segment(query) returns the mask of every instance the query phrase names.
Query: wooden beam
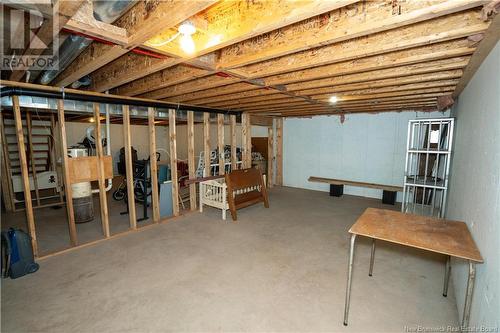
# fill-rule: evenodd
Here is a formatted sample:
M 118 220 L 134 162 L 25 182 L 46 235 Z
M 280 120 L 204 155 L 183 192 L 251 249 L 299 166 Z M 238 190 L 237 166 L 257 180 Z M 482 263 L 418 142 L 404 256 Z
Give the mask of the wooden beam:
M 19 100 L 19 96 L 12 96 L 12 101 L 18 146 L 18 151 L 20 163 L 22 180 L 24 195 L 25 209 L 27 221 L 28 231 L 31 238 L 31 243 L 34 256 L 38 257 L 38 245 L 32 204 L 31 193 L 27 163 L 26 150 L 24 139 L 24 135 Z
M 224 115 L 222 114 L 217 114 L 217 129 L 218 155 L 218 159 L 219 175 L 224 175 L 225 173 L 225 164 L 224 143 Z
M 268 188 L 272 188 L 273 186 L 273 175 L 274 167 L 273 169 L 274 155 L 274 144 L 273 146 L 274 139 L 273 132 L 273 128 L 272 126 L 268 128 L 268 146 L 267 167 L 267 183 Z
M 116 88 L 113 93 L 120 95 L 133 96 L 145 93 L 149 91 L 167 87 L 168 86 L 174 85 L 213 74 L 213 72 L 193 67 L 180 64 L 163 70 L 134 81 L 121 87 Z M 102 90 L 102 87 L 98 87 L 97 91 Z
M 197 100 L 201 103 L 203 103 L 203 98 L 225 95 L 231 94 L 243 91 L 249 91 L 251 90 L 264 89 L 246 82 L 238 82 L 240 83 L 231 84 L 220 87 L 212 88 L 208 88 L 204 90 L 200 91 L 191 92 L 170 97 L 168 97 L 168 101 L 179 102 L 186 100 Z
M 93 12 L 93 5 L 92 1 L 86 0 L 76 13 L 66 22 L 65 29 L 80 33 L 116 44 L 123 45 L 128 45 L 128 35 L 126 29 L 115 26 L 95 19 Z
M 497 14 L 493 19 L 488 29 L 485 33 L 483 38 L 479 44 L 476 51 L 475 51 L 470 60 L 461 79 L 453 93 L 453 98 L 457 98 L 460 94 L 465 88 L 470 80 L 473 76 L 484 60 L 495 46 L 498 42 L 500 38 L 500 15 Z
M 54 13 L 58 14 L 57 18 L 51 17 L 45 20 L 44 21 L 31 40 L 28 47 L 24 51 L 22 58 L 26 60 L 34 57 L 38 58 L 49 45 L 51 45 L 55 36 L 59 35 L 61 30 L 68 21 L 78 10 L 83 4 L 84 0 L 62 0 L 55 3 Z M 26 72 L 26 68 L 22 70 L 15 70 L 10 75 L 9 80 L 16 81 L 20 81 Z M 57 24 L 54 24 L 54 19 L 57 19 Z M 54 27 L 57 27 L 58 31 L 54 31 Z
M 0 135 L 2 143 L 2 181 L 2 193 L 4 201 L 6 212 L 10 213 L 15 211 L 15 207 L 13 187 L 12 182 L 12 175 L 10 167 L 10 160 L 8 148 L 8 144 L 6 138 L 4 125 L 3 114 L 4 113 L 0 112 Z
M 27 139 L 28 143 L 30 160 L 31 172 L 32 175 L 35 194 L 36 201 L 38 207 L 40 204 L 40 198 L 37 175 L 35 159 L 32 138 L 33 138 L 31 113 L 28 111 L 25 113 L 26 115 Z M 28 170 L 29 172 L 29 167 Z
M 276 118 L 276 146 L 277 144 L 276 151 L 276 178 L 275 183 L 280 186 L 284 185 L 283 184 L 283 118 Z
M 236 131 L 236 115 L 230 115 L 230 129 L 231 141 L 230 140 L 231 147 L 231 169 L 232 171 L 237 170 L 237 152 Z
M 210 168 L 211 161 L 210 156 L 211 152 L 210 143 L 210 114 L 208 113 L 204 113 L 203 115 L 203 119 L 204 139 L 203 137 L 204 143 L 204 173 L 205 171 L 204 177 L 212 176 L 211 173 L 211 166 Z
M 66 86 L 86 75 L 91 73 L 112 61 L 125 54 L 131 49 L 141 45 L 144 42 L 160 32 L 169 28 L 173 27 L 216 2 L 216 0 L 208 0 L 192 1 L 175 0 L 171 1 L 160 1 L 153 3 L 142 1 L 131 9 L 114 24 L 117 26 L 126 29 L 129 33 L 128 43 L 125 47 L 118 45 L 110 45 L 93 43 L 58 76 L 55 83 L 58 86 Z
M 242 121 L 242 152 L 243 164 L 243 168 L 251 168 L 251 130 L 250 117 L 248 113 L 242 113 L 241 117 Z
M 464 13 L 446 16 L 428 22 L 415 24 L 404 28 L 388 31 L 382 34 L 376 34 L 301 52 L 243 67 L 235 71 L 250 78 L 269 76 L 319 66 L 397 51 L 463 38 L 485 31 L 488 27 L 488 23 L 482 22 L 478 17 L 478 11 L 473 10 Z
M 359 3 L 346 9 L 346 15 L 341 11 L 334 12 L 329 15 L 315 17 L 314 19 L 283 28 L 268 38 L 255 38 L 221 50 L 221 54 L 218 63 L 218 68 L 234 68 L 283 56 L 314 48 L 375 34 L 411 25 L 480 6 L 485 2 L 478 1 L 461 1 L 451 0 L 446 2 L 430 6 L 423 2 L 409 3 L 411 4 L 401 3 L 405 12 L 399 15 L 392 15 L 392 3 L 368 2 Z M 372 17 L 377 17 L 376 21 Z
M 66 204 L 67 216 L 69 233 L 71 245 L 74 246 L 78 245 L 77 233 L 76 228 L 74 216 L 74 210 L 71 184 L 69 168 L 69 158 L 67 152 L 67 143 L 65 122 L 64 111 L 64 100 L 60 99 L 57 102 L 58 121 L 59 127 L 59 131 L 61 146 L 62 166 L 63 180 L 64 192 L 65 190 Z
M 103 150 L 101 135 L 100 107 L 99 103 L 93 103 L 94 115 L 95 123 L 95 132 L 94 130 L 96 150 L 98 161 L 98 183 L 99 191 L 100 207 L 101 221 L 103 233 L 106 238 L 110 238 L 109 221 L 109 217 L 107 201 L 105 181 L 104 155 Z
M 123 138 L 125 154 L 126 181 L 127 185 L 127 200 L 128 206 L 129 224 L 131 229 L 137 229 L 137 222 L 135 202 L 134 185 L 134 169 L 132 161 L 132 147 L 131 140 L 130 117 L 129 105 L 122 105 L 123 127 Z M 148 200 L 145 197 L 144 200 Z M 156 156 L 154 158 L 156 161 Z
M 169 131 L 170 161 L 172 184 L 172 194 L 173 212 L 174 216 L 179 216 L 179 188 L 177 167 L 176 130 L 176 110 L 172 109 L 169 109 Z
M 195 150 L 194 125 L 194 111 L 187 111 L 187 125 L 188 147 L 188 158 L 189 178 L 192 179 L 196 178 Z M 190 200 L 190 210 L 192 211 L 196 210 L 197 206 L 196 184 L 189 184 Z
M 152 193 L 152 199 L 153 221 L 154 223 L 158 223 L 160 221 L 159 200 L 158 175 L 156 149 L 156 143 L 155 120 L 155 109 L 152 107 L 148 107 L 148 118 L 149 140 L 149 150 L 151 171 Z

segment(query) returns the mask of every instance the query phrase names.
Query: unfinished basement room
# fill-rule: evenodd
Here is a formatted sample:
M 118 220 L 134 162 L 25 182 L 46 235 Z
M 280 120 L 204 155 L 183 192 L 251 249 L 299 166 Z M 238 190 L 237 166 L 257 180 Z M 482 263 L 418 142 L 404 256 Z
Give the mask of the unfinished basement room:
M 1 333 L 135 332 L 500 332 L 500 0 L 1 0 L 1 80 L 0 84 L 1 196 Z

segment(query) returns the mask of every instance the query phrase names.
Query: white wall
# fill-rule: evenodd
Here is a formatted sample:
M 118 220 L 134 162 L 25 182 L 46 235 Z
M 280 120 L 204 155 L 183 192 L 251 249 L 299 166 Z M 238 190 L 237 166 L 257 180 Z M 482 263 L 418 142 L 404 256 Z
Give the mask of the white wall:
M 284 122 L 283 165 L 284 185 L 289 186 L 324 191 L 329 191 L 329 184 L 307 182 L 310 176 L 315 176 L 402 186 L 404 171 L 408 120 L 417 118 L 443 117 L 448 114 L 438 113 L 393 112 L 391 113 L 346 115 L 343 125 L 338 116 L 321 116 L 310 118 L 286 118 Z M 344 193 L 354 195 L 378 198 L 382 197 L 382 190 L 345 186 Z M 401 192 L 397 194 L 400 202 Z
M 460 96 L 451 114 L 456 117 L 455 143 L 450 176 L 450 187 L 446 218 L 466 221 L 484 259 L 484 264 L 477 265 L 477 274 L 470 322 L 471 326 L 483 325 L 500 329 L 500 78 L 500 42 L 488 56 Z M 467 266 L 464 261 L 453 261 L 452 276 L 459 314 L 462 315 L 467 277 Z

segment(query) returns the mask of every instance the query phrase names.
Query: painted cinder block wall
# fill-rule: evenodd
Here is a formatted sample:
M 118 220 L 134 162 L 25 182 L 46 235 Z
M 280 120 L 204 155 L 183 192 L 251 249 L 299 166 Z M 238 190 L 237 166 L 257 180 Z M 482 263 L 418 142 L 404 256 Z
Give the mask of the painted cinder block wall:
M 436 118 L 449 116 L 449 112 L 441 113 L 392 112 L 376 114 L 354 114 L 346 115 L 344 123 L 340 123 L 340 116 L 321 116 L 309 118 L 285 118 L 284 124 L 283 163 L 284 185 L 288 186 L 321 191 L 329 191 L 329 184 L 307 182 L 310 176 L 315 176 L 384 184 L 402 186 L 403 182 L 407 137 L 407 128 L 409 119 L 424 118 Z M 382 190 L 345 186 L 344 193 L 353 195 L 377 198 L 382 198 Z M 397 201 L 401 201 L 402 193 L 398 193 Z
M 459 97 L 452 111 L 452 115 L 456 117 L 456 125 L 454 149 L 450 174 L 449 196 L 446 217 L 452 219 L 466 221 L 485 261 L 484 264 L 477 265 L 477 274 L 470 322 L 470 326 L 482 326 L 500 329 L 500 42 L 496 46 L 490 53 Z M 464 261 L 454 260 L 452 268 L 452 277 L 459 315 L 462 316 L 467 278 L 468 266 Z

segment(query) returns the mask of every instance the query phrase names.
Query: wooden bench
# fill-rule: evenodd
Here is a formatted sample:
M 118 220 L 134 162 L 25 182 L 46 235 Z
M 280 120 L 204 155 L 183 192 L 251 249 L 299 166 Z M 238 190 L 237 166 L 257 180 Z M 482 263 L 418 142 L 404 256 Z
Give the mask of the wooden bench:
M 382 203 L 395 205 L 396 194 L 403 191 L 403 187 L 399 186 L 386 185 L 373 183 L 362 182 L 346 180 L 335 179 L 311 176 L 307 181 L 313 182 L 317 182 L 330 184 L 330 195 L 339 197 L 343 195 L 343 189 L 344 185 L 360 187 L 372 188 L 377 189 L 382 189 L 383 191 Z
M 225 179 L 228 193 L 228 203 L 232 218 L 235 222 L 237 219 L 237 210 L 258 203 L 263 202 L 265 207 L 269 208 L 268 196 L 261 171 L 254 168 L 250 168 L 248 169 L 236 170 L 225 175 Z

